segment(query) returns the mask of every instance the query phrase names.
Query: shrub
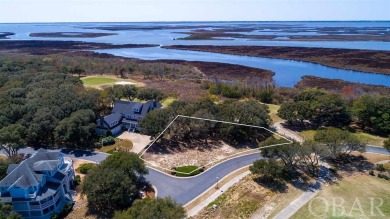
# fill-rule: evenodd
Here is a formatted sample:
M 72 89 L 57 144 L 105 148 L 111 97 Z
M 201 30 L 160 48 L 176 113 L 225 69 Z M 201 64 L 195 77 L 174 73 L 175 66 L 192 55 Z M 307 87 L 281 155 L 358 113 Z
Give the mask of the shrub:
M 110 137 L 103 138 L 102 141 L 102 145 L 104 146 L 111 145 L 115 144 L 115 139 L 113 137 L 109 136 Z
M 378 177 L 386 180 L 390 180 L 390 177 L 386 175 L 382 174 L 378 174 Z
M 88 174 L 88 172 L 96 166 L 96 164 L 90 163 L 83 163 L 85 164 L 81 164 L 76 170 L 81 173 L 84 174 Z
M 334 173 L 335 175 L 337 173 L 337 169 L 335 168 L 329 168 L 330 172 Z
M 385 168 L 383 164 L 377 164 L 376 169 L 381 172 L 385 171 Z
M 76 180 L 76 184 L 79 185 L 81 184 L 81 179 L 80 175 L 76 175 L 75 180 Z
M 375 174 L 373 170 L 370 170 L 369 173 L 371 176 L 375 176 Z

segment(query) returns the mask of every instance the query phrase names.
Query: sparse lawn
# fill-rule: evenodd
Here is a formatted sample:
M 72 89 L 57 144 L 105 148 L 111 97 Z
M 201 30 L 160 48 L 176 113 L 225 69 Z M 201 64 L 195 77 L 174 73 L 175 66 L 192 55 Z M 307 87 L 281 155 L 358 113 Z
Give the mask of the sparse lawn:
M 205 218 L 209 219 L 214 218 L 226 219 L 233 218 L 249 218 L 257 211 L 261 211 L 261 216 L 255 218 L 271 218 L 269 215 L 273 214 L 273 212 L 277 212 L 294 199 L 303 193 L 290 185 L 288 187 L 288 192 L 284 193 L 274 192 L 269 189 L 262 186 L 253 180 L 253 175 L 249 175 L 230 188 L 222 195 L 212 202 L 196 216 L 194 218 L 198 219 Z M 216 210 L 212 209 L 213 204 L 217 205 Z
M 390 218 L 390 201 L 389 197 L 390 191 L 390 182 L 375 176 L 363 175 L 358 175 L 356 176 L 348 177 L 343 179 L 337 183 L 329 186 L 325 186 L 316 196 L 311 203 L 311 207 L 312 211 L 309 210 L 310 202 L 309 202 L 290 218 L 296 219 L 327 218 Z M 376 205 L 380 205 L 379 197 L 383 199 L 383 205 L 379 207 L 385 216 L 380 217 L 378 212 L 374 207 L 373 212 L 376 217 L 371 216 L 371 198 L 376 198 L 372 201 Z M 333 207 L 332 202 L 333 198 L 337 198 L 337 203 L 341 203 L 341 200 L 344 200 L 343 206 L 345 210 L 345 214 L 342 214 L 342 208 L 335 207 L 335 211 L 333 214 Z M 323 215 L 320 217 L 315 217 L 311 212 L 318 215 Z M 325 199 L 329 205 L 327 210 L 326 208 Z
M 265 104 L 269 107 L 270 112 L 269 114 L 271 118 L 273 123 L 279 122 L 284 120 L 278 116 L 277 115 L 278 110 L 280 109 L 280 105 L 269 104 Z
M 200 167 L 196 166 L 183 166 L 181 167 L 176 167 L 175 170 L 177 171 L 175 175 L 176 176 L 180 177 L 184 177 L 193 176 L 199 174 L 200 172 L 201 171 L 197 170 Z M 179 172 L 183 172 L 181 173 L 177 173 Z M 186 174 L 182 174 L 184 173 L 188 173 Z
M 361 132 L 355 133 L 355 135 L 362 141 L 369 145 L 382 146 L 384 145 L 384 141 L 386 138 L 370 134 Z
M 384 143 L 385 138 L 378 136 L 366 133 L 361 132 L 353 133 L 356 137 L 368 145 L 384 146 L 383 145 L 383 141 Z M 306 138 L 308 140 L 313 140 L 315 133 L 316 135 L 317 130 L 304 130 L 306 131 L 301 131 L 300 134 Z
M 168 106 L 177 99 L 173 97 L 169 97 L 165 99 L 161 102 L 161 103 L 163 107 L 167 107 Z
M 312 140 L 314 139 L 314 135 L 315 135 L 317 131 L 315 130 L 304 130 L 306 131 L 301 131 L 300 134 L 301 135 L 307 140 Z
M 132 148 L 133 147 L 133 143 L 129 140 L 125 140 L 116 138 L 115 141 L 116 141 L 115 144 L 107 146 L 104 146 L 98 150 L 101 152 L 103 152 L 111 154 L 114 152 L 116 148 L 125 150 L 126 151 L 130 151 Z

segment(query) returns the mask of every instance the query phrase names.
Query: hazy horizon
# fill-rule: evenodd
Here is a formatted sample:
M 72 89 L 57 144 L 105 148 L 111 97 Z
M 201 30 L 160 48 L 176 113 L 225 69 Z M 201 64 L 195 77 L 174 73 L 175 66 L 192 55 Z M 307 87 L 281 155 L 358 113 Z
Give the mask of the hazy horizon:
M 390 21 L 390 0 L 271 0 L 0 0 L 0 23 L 62 23 L 85 22 L 182 22 L 272 22 L 298 21 Z

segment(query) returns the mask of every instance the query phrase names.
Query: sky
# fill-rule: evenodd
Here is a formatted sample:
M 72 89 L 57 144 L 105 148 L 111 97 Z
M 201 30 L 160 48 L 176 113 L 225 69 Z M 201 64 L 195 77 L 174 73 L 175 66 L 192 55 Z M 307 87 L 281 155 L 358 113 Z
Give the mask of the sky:
M 0 0 L 0 23 L 29 22 L 131 22 L 154 21 L 286 21 L 329 20 L 390 20 L 390 0 Z

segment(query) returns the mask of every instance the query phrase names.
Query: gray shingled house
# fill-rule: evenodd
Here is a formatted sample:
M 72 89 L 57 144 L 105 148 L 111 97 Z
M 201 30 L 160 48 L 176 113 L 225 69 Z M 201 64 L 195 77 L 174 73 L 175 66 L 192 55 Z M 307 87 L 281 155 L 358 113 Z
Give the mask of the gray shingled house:
M 64 205 L 68 202 L 73 202 L 72 194 L 75 192 L 71 190 L 75 175 L 73 167 L 73 163 L 71 159 L 66 157 L 60 152 L 51 152 L 43 149 L 40 149 L 31 156 L 19 164 L 9 164 L 6 177 L 0 181 L 1 202 L 12 205 L 14 210 L 23 216 L 23 218 L 32 219 L 50 219 L 53 214 L 61 212 Z
M 147 101 L 146 103 L 142 103 L 131 101 L 124 101 L 118 100 L 114 102 L 114 106 L 112 110 L 111 114 L 107 115 L 108 116 L 100 117 L 97 121 L 97 130 L 96 128 L 97 133 L 102 135 L 106 135 L 109 130 L 112 135 L 117 135 L 123 130 L 133 131 L 138 130 L 138 123 L 140 119 L 147 115 L 146 114 L 155 109 L 161 108 L 163 106 L 159 102 L 152 100 Z

